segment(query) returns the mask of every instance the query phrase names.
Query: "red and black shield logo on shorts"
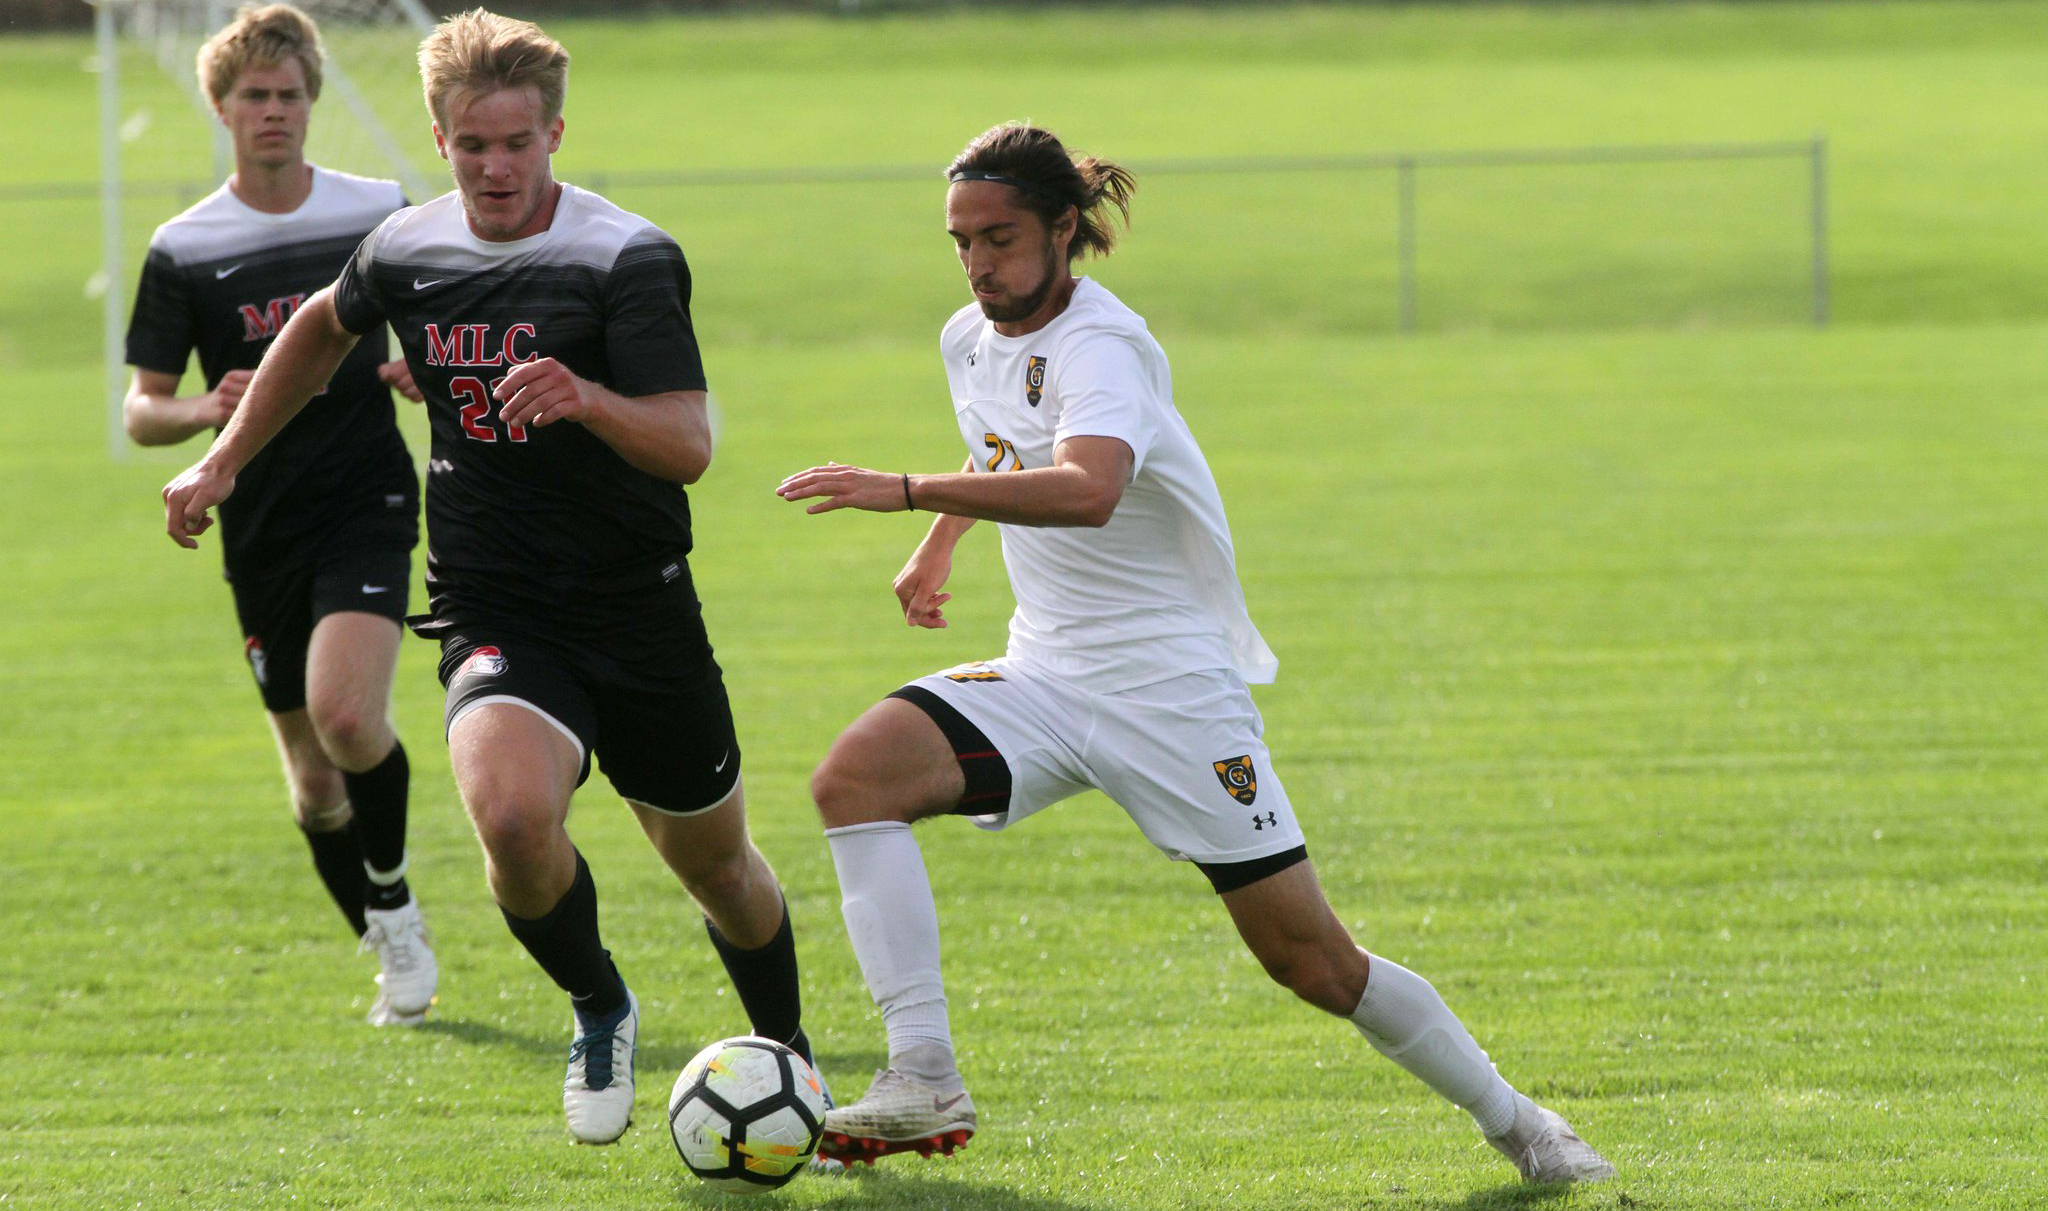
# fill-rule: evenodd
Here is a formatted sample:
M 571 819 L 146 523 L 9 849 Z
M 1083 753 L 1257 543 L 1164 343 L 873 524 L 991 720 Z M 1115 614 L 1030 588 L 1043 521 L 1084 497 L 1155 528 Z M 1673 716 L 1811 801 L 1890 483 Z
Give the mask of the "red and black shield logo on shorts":
M 1040 404 L 1046 371 L 1047 360 L 1044 356 L 1029 356 L 1027 368 L 1027 400 L 1030 406 L 1036 407 Z
M 1250 805 L 1255 801 L 1257 790 L 1256 777 L 1248 754 L 1211 763 L 1219 780 L 1227 791 L 1242 804 Z
M 494 646 L 479 646 L 467 658 L 451 680 L 457 680 L 472 674 L 483 676 L 496 676 L 504 674 L 508 663 L 500 650 Z

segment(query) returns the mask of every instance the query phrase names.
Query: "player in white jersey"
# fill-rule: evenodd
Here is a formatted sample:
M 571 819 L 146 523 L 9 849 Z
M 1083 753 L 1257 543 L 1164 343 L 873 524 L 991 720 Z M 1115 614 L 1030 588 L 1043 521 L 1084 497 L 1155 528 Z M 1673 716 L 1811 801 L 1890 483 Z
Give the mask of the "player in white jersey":
M 1427 980 L 1356 945 L 1323 896 L 1285 790 L 1272 768 L 1246 682 L 1272 681 L 1277 663 L 1247 616 L 1217 486 L 1172 399 L 1167 360 L 1142 320 L 1098 284 L 1072 274 L 1074 259 L 1112 248 L 1111 206 L 1127 219 L 1132 177 L 1115 163 L 1073 157 L 1050 132 L 1010 123 L 979 135 L 948 168 L 947 223 L 976 300 L 947 323 L 940 346 L 969 463 L 960 474 L 914 475 L 827 464 L 795 474 L 778 489 L 787 500 L 816 499 L 807 511 L 924 509 L 939 516 L 893 585 L 910 626 L 942 627 L 953 548 L 977 519 L 997 521 L 1016 603 L 1006 656 L 917 679 L 870 709 L 840 736 L 812 780 L 841 886 L 847 931 L 888 1033 L 888 1063 L 861 1101 L 827 1113 L 826 1149 L 850 1161 L 910 1150 L 949 1152 L 971 1137 L 978 1120 L 955 1060 L 940 969 L 936 910 L 912 822 L 957 813 L 996 830 L 1092 786 L 1110 795 L 1163 853 L 1193 862 L 1211 881 L 1244 940 L 1272 977 L 1311 1004 L 1353 1022 L 1372 1046 L 1474 1116 L 1482 1132 L 1532 1182 L 1598 1181 L 1614 1170 L 1560 1118 L 1511 1088 Z
M 417 538 L 418 478 L 395 423 L 391 386 L 419 399 L 403 361 L 390 361 L 381 329 L 338 367 L 319 397 L 242 471 L 235 501 L 223 509 L 223 556 L 248 657 L 283 760 L 295 814 L 328 891 L 382 969 L 369 1020 L 378 1025 L 418 1025 L 435 995 L 438 969 L 405 876 L 409 762 L 390 721 L 390 695 Z M 172 444 L 229 423 L 258 364 L 298 305 L 333 279 L 363 236 L 406 202 L 397 184 L 324 170 L 303 159 L 309 112 L 320 91 L 322 52 L 314 22 L 289 5 L 245 9 L 200 49 L 197 73 L 233 143 L 235 173 L 221 188 L 157 229 L 142 272 L 126 344 L 134 375 L 123 413 L 128 434 L 141 445 Z M 176 390 L 195 349 L 207 390 L 181 398 Z

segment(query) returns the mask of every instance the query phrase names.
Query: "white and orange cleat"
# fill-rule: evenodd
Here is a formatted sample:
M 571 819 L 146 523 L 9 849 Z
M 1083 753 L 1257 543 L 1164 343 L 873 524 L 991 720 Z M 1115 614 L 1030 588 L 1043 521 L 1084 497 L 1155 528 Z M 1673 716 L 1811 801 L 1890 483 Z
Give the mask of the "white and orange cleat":
M 978 1119 L 972 1102 L 964 1088 L 948 1091 L 922 1082 L 891 1068 L 880 1071 L 864 1096 L 849 1106 L 827 1110 L 820 1154 L 849 1163 L 873 1161 L 887 1155 L 914 1151 L 921 1155 L 949 1155 L 967 1143 L 975 1131 Z
M 1503 1135 L 1488 1137 L 1488 1143 L 1511 1160 L 1526 1182 L 1547 1184 L 1599 1182 L 1615 1176 L 1615 1168 L 1572 1130 L 1561 1116 L 1518 1094 L 1516 1119 Z

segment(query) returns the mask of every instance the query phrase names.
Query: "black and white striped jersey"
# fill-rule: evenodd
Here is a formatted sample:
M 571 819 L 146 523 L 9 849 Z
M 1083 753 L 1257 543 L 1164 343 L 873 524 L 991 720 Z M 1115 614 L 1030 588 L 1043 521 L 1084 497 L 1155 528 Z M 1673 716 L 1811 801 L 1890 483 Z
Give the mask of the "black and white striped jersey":
M 194 349 L 209 389 L 232 369 L 255 369 L 283 325 L 306 298 L 332 283 L 366 233 L 406 202 L 397 183 L 314 168 L 311 194 L 289 214 L 267 214 L 243 204 L 226 185 L 156 229 L 142 271 L 126 342 L 127 362 L 142 369 L 182 376 Z M 402 511 L 416 518 L 418 489 L 412 463 L 396 427 L 392 398 L 375 371 L 390 355 L 383 330 L 367 331 L 327 385 L 238 475 L 235 493 L 220 506 L 223 553 L 229 572 L 275 568 L 305 542 L 360 513 Z
M 689 503 L 683 487 L 637 469 L 581 425 L 568 422 L 527 429 L 500 421 L 492 387 L 518 363 L 552 356 L 575 374 L 629 397 L 706 387 L 689 311 L 690 275 L 678 243 L 657 227 L 588 191 L 564 185 L 549 229 L 518 241 L 486 242 L 471 231 L 457 192 L 393 215 L 366 239 L 336 284 L 337 315 L 350 331 L 367 332 L 388 321 L 427 400 L 433 436 L 427 491 L 430 589 L 434 618 L 441 623 L 546 618 L 583 633 L 615 630 L 634 614 L 640 594 L 685 575 L 691 540 Z

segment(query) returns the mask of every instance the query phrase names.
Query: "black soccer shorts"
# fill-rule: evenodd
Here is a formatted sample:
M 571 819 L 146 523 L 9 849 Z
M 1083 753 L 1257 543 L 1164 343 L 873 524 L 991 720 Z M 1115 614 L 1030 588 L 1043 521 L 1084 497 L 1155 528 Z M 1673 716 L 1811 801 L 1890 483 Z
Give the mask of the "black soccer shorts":
M 641 652 L 632 670 L 594 649 L 542 640 L 487 623 L 457 624 L 436 629 L 443 645 L 439 673 L 446 690 L 445 725 L 449 731 L 466 712 L 487 704 L 510 703 L 533 711 L 575 744 L 582 760 L 577 785 L 588 779 L 593 756 L 619 795 L 669 815 L 695 815 L 722 805 L 738 785 L 741 757 L 729 701 L 716 662 L 694 652 Z M 679 672 L 659 687 L 647 684 L 647 668 L 665 664 Z
M 344 546 L 322 550 L 285 568 L 252 574 L 246 570 L 231 572 L 229 581 L 244 640 L 244 650 L 266 709 L 276 714 L 306 707 L 306 667 L 311 636 L 319 621 L 331 614 L 355 610 L 389 618 L 402 625 L 407 611 L 411 577 L 410 538 L 398 546 L 395 536 L 390 544 Z

